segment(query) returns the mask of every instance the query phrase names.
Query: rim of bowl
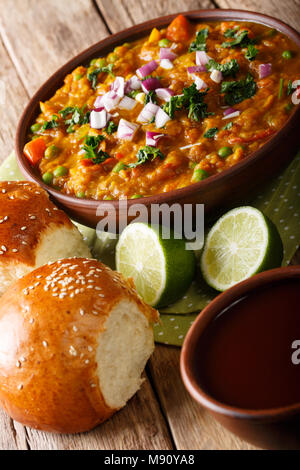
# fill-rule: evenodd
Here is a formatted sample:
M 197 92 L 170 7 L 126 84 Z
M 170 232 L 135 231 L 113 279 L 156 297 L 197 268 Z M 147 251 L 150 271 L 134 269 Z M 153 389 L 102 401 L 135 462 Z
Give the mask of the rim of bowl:
M 217 296 L 198 316 L 186 335 L 182 348 L 180 358 L 180 366 L 181 376 L 185 386 L 192 397 L 201 405 L 210 411 L 214 413 L 240 419 L 248 419 L 260 421 L 273 421 L 300 413 L 300 402 L 290 405 L 281 407 L 262 409 L 248 409 L 226 404 L 216 399 L 202 388 L 197 380 L 193 371 L 193 354 L 200 338 L 203 332 L 215 317 L 222 311 L 244 295 L 258 288 L 287 279 L 300 279 L 300 265 L 296 265 L 283 268 L 277 268 L 260 273 L 241 282 Z
M 67 62 L 52 75 L 48 79 L 36 92 L 30 100 L 22 114 L 17 127 L 15 146 L 17 161 L 21 171 L 26 178 L 38 184 L 62 204 L 73 203 L 83 208 L 87 206 L 96 210 L 100 203 L 110 203 L 116 208 L 120 200 L 110 200 L 82 199 L 58 191 L 46 185 L 36 173 L 35 169 L 27 161 L 23 153 L 23 149 L 31 122 L 28 118 L 37 113 L 38 102 L 42 99 L 49 99 L 47 89 L 57 88 L 61 86 L 64 77 L 76 67 L 89 61 L 97 55 L 101 49 L 105 52 L 125 40 L 133 40 L 143 36 L 154 27 L 161 27 L 165 26 L 180 13 L 155 18 L 123 30 L 96 43 L 74 57 Z M 151 205 L 153 203 L 171 202 L 175 199 L 179 200 L 188 197 L 200 189 L 204 190 L 217 183 L 221 180 L 225 181 L 232 177 L 237 175 L 257 160 L 264 158 L 265 153 L 271 150 L 284 136 L 291 127 L 296 126 L 300 115 L 300 107 L 298 107 L 287 120 L 283 127 L 258 150 L 230 168 L 203 181 L 189 185 L 185 187 L 167 192 L 144 197 L 139 200 L 139 204 Z M 289 37 L 300 49 L 300 34 L 293 28 L 282 21 L 268 15 L 246 10 L 232 9 L 201 9 L 181 13 L 192 20 L 228 20 L 247 21 L 265 25 L 276 29 Z M 128 206 L 136 204 L 136 200 L 127 199 Z M 26 127 L 23 123 L 28 120 Z

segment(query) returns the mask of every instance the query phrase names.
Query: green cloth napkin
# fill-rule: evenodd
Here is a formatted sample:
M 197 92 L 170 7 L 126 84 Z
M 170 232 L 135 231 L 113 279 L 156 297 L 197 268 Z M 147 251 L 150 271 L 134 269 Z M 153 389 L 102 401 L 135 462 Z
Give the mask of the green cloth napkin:
M 274 179 L 252 200 L 246 201 L 245 205 L 252 205 L 265 213 L 276 225 L 280 233 L 284 246 L 284 255 L 283 266 L 288 264 L 298 248 L 300 239 L 300 151 L 287 169 L 278 177 Z M 161 343 L 180 346 L 189 328 L 199 313 L 218 293 L 207 286 L 201 277 L 199 272 L 197 277 L 181 300 L 161 310 L 161 323 L 155 326 L 155 341 Z M 83 236 L 84 241 L 88 244 L 96 258 L 114 269 L 114 255 L 116 242 L 109 233 L 103 233 L 98 239 L 95 230 L 76 223 Z M 14 153 L 12 153 L 0 167 L 0 181 L 11 180 L 20 180 L 24 179 L 17 166 Z

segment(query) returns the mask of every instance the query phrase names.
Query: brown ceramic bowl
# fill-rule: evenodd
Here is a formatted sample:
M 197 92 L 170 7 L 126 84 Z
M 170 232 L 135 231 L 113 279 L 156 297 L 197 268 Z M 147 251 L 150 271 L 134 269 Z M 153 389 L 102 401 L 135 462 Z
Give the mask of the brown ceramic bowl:
M 287 279 L 300 279 L 300 266 L 290 266 L 292 267 L 274 269 L 261 273 L 238 284 L 215 298 L 201 313 L 191 327 L 186 337 L 182 348 L 180 361 L 181 373 L 185 386 L 194 399 L 211 413 L 215 419 L 232 432 L 236 434 L 241 438 L 261 448 L 279 450 L 300 450 L 300 396 L 297 404 L 280 408 L 261 410 L 249 410 L 224 404 L 206 393 L 199 383 L 199 374 L 197 380 L 197 372 L 195 366 L 195 356 L 201 335 L 210 323 L 227 307 L 237 300 L 255 290 L 264 286 L 273 285 L 277 282 Z
M 182 205 L 186 203 L 204 203 L 207 214 L 213 209 L 233 202 L 237 203 L 243 200 L 244 196 L 258 185 L 263 183 L 275 174 L 292 159 L 296 151 L 299 137 L 297 131 L 300 115 L 300 107 L 291 116 L 283 128 L 258 151 L 229 169 L 204 181 L 189 186 L 184 188 L 141 199 L 137 202 L 144 204 L 149 212 L 152 203 L 160 204 L 165 203 L 170 205 L 176 202 Z M 49 187 L 42 182 L 37 172 L 32 168 L 23 154 L 23 150 L 30 126 L 39 112 L 39 102 L 48 100 L 63 83 L 65 76 L 78 66 L 88 64 L 91 59 L 104 55 L 111 51 L 118 45 L 147 35 L 153 27 L 161 28 L 167 26 L 178 14 L 174 14 L 148 21 L 125 30 L 97 43 L 72 59 L 51 76 L 33 96 L 22 115 L 17 130 L 15 148 L 19 167 L 26 178 L 39 184 L 50 193 L 55 202 L 62 208 L 74 219 L 94 228 L 101 217 L 96 215 L 96 210 L 102 206 L 104 202 L 92 200 L 84 200 L 69 196 Z M 300 35 L 292 28 L 279 20 L 259 13 L 237 10 L 201 10 L 183 13 L 192 21 L 233 20 L 250 21 L 264 24 L 280 31 L 289 37 L 300 47 Z M 118 208 L 118 201 L 114 201 L 109 203 L 116 211 L 118 221 L 127 221 L 127 209 Z M 136 200 L 128 200 L 128 207 L 136 203 Z M 129 216 L 128 221 L 133 220 Z

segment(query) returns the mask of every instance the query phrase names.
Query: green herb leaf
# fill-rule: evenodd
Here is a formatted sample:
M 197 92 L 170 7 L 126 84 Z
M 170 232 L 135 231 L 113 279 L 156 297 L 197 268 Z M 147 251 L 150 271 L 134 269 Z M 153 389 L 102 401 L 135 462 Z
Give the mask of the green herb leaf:
M 69 127 L 65 130 L 69 133 L 75 132 L 74 131 L 74 125 L 81 125 L 89 123 L 90 111 L 84 112 L 86 106 L 85 104 L 82 108 L 76 107 L 78 106 L 72 107 L 67 107 L 60 111 L 59 112 L 59 113 L 62 117 L 64 120 L 64 124 Z
M 214 114 L 207 111 L 207 105 L 204 101 L 204 98 L 207 94 L 208 90 L 202 92 L 197 90 L 195 82 L 192 86 L 183 89 L 183 99 L 184 105 L 188 110 L 188 117 L 194 121 L 198 121 L 205 118 L 210 115 Z
M 150 102 L 156 104 L 157 104 L 157 99 L 156 95 L 155 90 L 151 90 L 147 95 L 146 93 L 145 104 L 146 104 Z
M 204 137 L 209 138 L 213 138 L 218 132 L 218 128 L 216 127 L 214 127 L 209 129 L 204 133 Z
M 233 122 L 231 121 L 225 125 L 222 129 L 223 130 L 230 130 L 232 128 L 233 124 Z
M 198 51 L 206 51 L 206 40 L 208 36 L 208 28 L 205 28 L 197 32 L 196 36 L 195 41 L 192 42 L 189 48 L 189 52 Z
M 233 29 L 229 28 L 225 31 L 224 36 L 228 38 L 232 38 L 236 36 L 235 35 L 239 29 L 239 26 L 235 26 Z
M 134 168 L 149 161 L 155 160 L 158 156 L 161 160 L 165 158 L 164 154 L 161 152 L 159 148 L 154 147 L 146 145 L 139 150 L 137 154 L 137 161 L 136 163 L 132 163 L 127 165 L 128 168 Z
M 110 121 L 105 129 L 105 132 L 110 135 L 116 131 L 118 127 L 113 121 Z
M 93 89 L 95 89 L 97 84 L 98 76 L 101 73 L 107 73 L 113 76 L 114 76 L 113 72 L 112 72 L 114 65 L 115 64 L 111 63 L 109 65 L 97 68 L 88 74 L 87 77 L 90 82 Z
M 291 95 L 293 92 L 292 82 L 293 81 L 289 80 L 287 88 L 287 96 Z
M 222 82 L 221 89 L 221 93 L 225 93 L 225 103 L 230 106 L 241 102 L 246 99 L 250 98 L 255 95 L 256 91 L 256 84 L 252 76 L 249 72 L 246 78 L 239 81 Z
M 259 51 L 258 50 L 253 44 L 249 44 L 247 47 L 247 52 L 245 54 L 245 58 L 249 60 L 249 61 L 253 61 L 256 57 Z
M 283 78 L 280 78 L 279 87 L 278 98 L 281 99 L 283 92 L 283 88 L 284 82 Z
M 229 41 L 225 42 L 222 43 L 222 47 L 226 48 L 233 47 L 240 47 L 242 48 L 254 43 L 256 42 L 248 37 L 248 31 L 246 30 L 241 31 L 243 32 L 238 32 L 233 36 L 232 37 L 234 38 L 233 41 Z
M 45 121 L 42 126 L 41 129 L 41 131 L 52 129 L 59 127 L 59 120 L 58 116 L 54 115 L 53 114 L 51 121 Z
M 94 164 L 98 164 L 103 162 L 107 159 L 110 158 L 110 155 L 102 150 L 98 150 L 98 145 L 99 147 L 100 142 L 104 140 L 104 136 L 103 135 L 99 135 L 97 136 L 87 136 L 85 139 L 83 148 L 85 152 L 84 158 L 91 159 Z
M 237 72 L 239 71 L 239 65 L 235 58 L 223 64 L 220 64 L 215 61 L 216 60 L 210 59 L 208 63 L 206 64 L 206 68 L 208 71 L 217 70 L 223 73 L 221 74 L 226 77 L 231 75 L 235 77 Z

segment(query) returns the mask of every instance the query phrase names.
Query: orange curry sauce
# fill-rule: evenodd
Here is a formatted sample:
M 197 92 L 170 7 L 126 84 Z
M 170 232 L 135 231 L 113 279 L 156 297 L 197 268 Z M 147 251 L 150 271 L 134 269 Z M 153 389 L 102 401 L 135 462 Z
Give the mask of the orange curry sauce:
M 38 166 L 43 181 L 65 193 L 82 198 L 105 199 L 137 198 L 166 192 L 192 184 L 227 169 L 258 149 L 282 127 L 295 107 L 291 102 L 292 82 L 300 78 L 300 56 L 298 47 L 281 33 L 259 24 L 235 22 L 215 22 L 191 24 L 180 15 L 166 30 L 153 30 L 149 37 L 117 47 L 106 58 L 94 59 L 88 67 L 80 66 L 65 78 L 64 84 L 49 101 L 41 104 L 41 113 L 32 127 L 24 152 L 33 165 Z M 157 68 L 148 75 L 158 78 L 159 88 L 169 88 L 172 95 L 169 102 L 157 96 L 155 89 L 149 94 L 142 89 L 132 90 L 125 85 L 125 94 L 133 100 L 129 102 L 133 109 L 122 109 L 121 100 L 108 112 L 104 109 L 107 120 L 105 128 L 91 128 L 89 120 L 96 98 L 109 92 L 116 77 L 123 77 L 126 84 L 138 69 L 155 60 Z M 168 121 L 158 128 L 155 115 L 149 122 L 139 122 L 138 117 L 145 106 L 145 100 L 154 103 L 165 112 L 161 115 Z M 138 126 L 132 136 L 119 137 L 118 127 L 121 119 Z M 157 132 L 159 136 L 152 146 L 146 146 L 146 131 Z M 170 51 L 172 60 L 160 61 L 161 48 Z M 198 62 L 202 71 L 192 71 Z M 95 112 L 101 112 L 102 106 Z

